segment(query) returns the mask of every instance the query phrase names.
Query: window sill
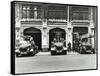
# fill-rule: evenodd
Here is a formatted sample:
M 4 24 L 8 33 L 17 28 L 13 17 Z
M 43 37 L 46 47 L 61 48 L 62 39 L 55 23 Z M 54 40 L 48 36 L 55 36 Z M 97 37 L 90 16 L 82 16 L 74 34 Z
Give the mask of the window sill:
M 21 19 L 21 21 L 42 21 L 42 19 Z

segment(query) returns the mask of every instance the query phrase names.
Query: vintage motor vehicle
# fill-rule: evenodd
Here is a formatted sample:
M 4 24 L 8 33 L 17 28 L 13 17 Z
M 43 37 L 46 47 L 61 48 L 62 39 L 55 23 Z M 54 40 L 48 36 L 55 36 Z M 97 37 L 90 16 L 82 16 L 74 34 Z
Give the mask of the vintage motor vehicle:
M 94 47 L 94 43 L 92 43 L 92 38 L 95 37 L 88 34 L 84 34 L 86 35 L 81 36 L 81 43 L 80 50 L 80 54 L 94 54 L 95 52 Z
M 21 42 L 20 40 L 20 45 L 19 49 L 16 50 L 16 54 L 17 58 L 19 56 L 26 56 L 31 55 L 32 56 L 36 54 L 37 52 L 38 54 L 38 47 L 36 48 L 33 47 L 29 41 L 22 40 Z
M 83 44 L 80 50 L 80 54 L 94 54 L 95 53 L 94 49 L 93 49 L 91 44 Z
M 52 41 L 51 51 L 51 55 L 61 54 L 66 55 L 67 53 L 67 49 L 64 45 L 64 42 L 62 41 L 54 41 L 53 43 Z

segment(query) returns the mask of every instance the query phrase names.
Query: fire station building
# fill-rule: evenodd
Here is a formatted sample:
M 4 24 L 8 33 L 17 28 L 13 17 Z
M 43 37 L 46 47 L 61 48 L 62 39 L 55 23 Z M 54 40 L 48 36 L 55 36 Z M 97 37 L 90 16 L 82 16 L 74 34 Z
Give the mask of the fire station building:
M 61 34 L 61 37 L 65 39 L 63 40 L 66 40 L 66 47 L 70 41 L 71 45 L 72 48 L 73 46 L 73 42 L 75 37 L 84 34 L 94 35 L 95 32 L 94 32 L 96 24 L 96 7 L 91 6 L 75 5 L 58 4 L 52 3 L 43 3 L 25 2 L 16 2 L 15 5 L 15 23 L 16 43 L 16 47 L 18 46 L 17 43 L 18 44 L 23 36 L 27 35 L 31 35 L 33 38 L 35 42 L 38 46 L 39 48 L 44 50 L 45 51 L 49 49 L 52 41 L 56 33 Z M 91 43 L 92 44 L 94 44 L 94 38 L 92 38 Z

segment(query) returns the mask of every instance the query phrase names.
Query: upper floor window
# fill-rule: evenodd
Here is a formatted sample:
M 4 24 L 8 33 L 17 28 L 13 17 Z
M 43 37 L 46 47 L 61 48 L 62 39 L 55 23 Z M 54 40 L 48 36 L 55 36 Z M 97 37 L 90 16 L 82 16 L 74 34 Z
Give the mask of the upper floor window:
M 48 6 L 48 11 L 47 18 L 50 19 L 67 19 L 67 10 L 66 12 L 67 8 L 66 7 L 58 6 Z
M 78 6 L 74 7 L 72 7 L 72 20 L 88 20 L 89 18 L 89 11 L 88 7 Z
M 23 5 L 22 8 L 22 19 L 40 19 L 41 17 L 41 10 L 40 6 L 27 5 Z

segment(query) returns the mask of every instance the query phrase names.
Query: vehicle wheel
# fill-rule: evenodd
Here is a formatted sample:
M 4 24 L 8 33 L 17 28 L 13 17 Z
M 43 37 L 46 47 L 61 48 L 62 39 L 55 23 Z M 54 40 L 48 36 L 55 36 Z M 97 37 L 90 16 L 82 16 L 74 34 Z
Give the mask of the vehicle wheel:
M 81 51 L 80 49 L 79 54 L 82 54 L 82 50 Z
M 82 54 L 85 54 L 85 52 L 83 50 L 78 53 Z
M 34 53 L 30 52 L 29 51 L 28 56 L 33 56 L 33 54 Z
M 51 55 L 55 55 L 57 54 L 53 51 L 51 51 Z
M 86 50 L 84 49 L 80 49 L 80 53 L 79 51 L 80 54 L 85 54 Z
M 20 55 L 16 54 L 16 58 L 17 57 Z
M 91 49 L 93 54 L 95 54 L 95 50 L 93 49 Z
M 35 50 L 35 54 L 39 53 L 38 52 L 38 50 Z
M 33 49 L 34 51 L 33 50 L 33 55 L 35 55 L 39 52 L 38 51 L 37 49 Z
M 63 51 L 62 54 L 65 55 L 68 53 L 65 51 Z
M 20 56 L 19 55 L 19 53 L 16 53 L 16 57 Z
M 33 52 L 32 51 L 31 56 L 34 56 L 35 54 L 35 52 Z
M 31 55 L 29 56 L 34 56 L 35 54 L 35 50 L 33 48 L 33 51 L 29 53 Z

